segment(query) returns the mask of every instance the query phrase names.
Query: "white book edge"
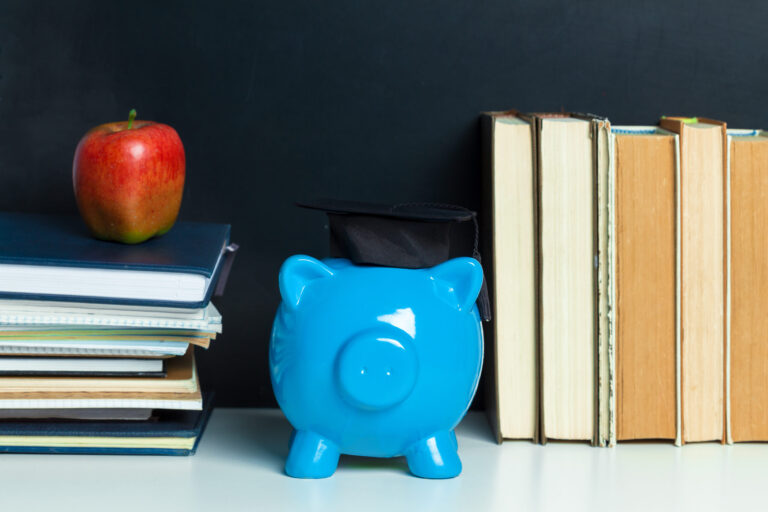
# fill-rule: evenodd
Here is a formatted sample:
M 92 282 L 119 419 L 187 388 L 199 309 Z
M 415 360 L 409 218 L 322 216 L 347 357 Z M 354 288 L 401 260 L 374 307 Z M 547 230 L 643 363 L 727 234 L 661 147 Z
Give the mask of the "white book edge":
M 608 316 L 609 332 L 607 349 L 609 382 L 608 408 L 609 414 L 608 424 L 607 445 L 612 448 L 616 443 L 616 380 L 615 357 L 616 331 L 616 297 L 615 293 L 616 281 L 616 247 L 615 194 L 616 169 L 615 148 L 615 135 L 609 133 L 608 142 L 609 175 L 608 184 L 608 264 L 609 268 L 608 283 Z
M 64 312 L 59 313 L 54 310 L 43 308 L 27 311 L 13 311 L 0 308 L 0 325 L 7 324 L 12 326 L 33 325 L 85 326 L 144 327 L 199 330 L 210 331 L 218 333 L 222 333 L 221 316 L 211 301 L 205 309 L 205 318 L 200 320 L 191 320 L 168 317 L 155 317 L 139 315 L 106 315 L 94 312 L 85 308 L 82 313 L 76 313 L 72 314 Z
M 654 135 L 659 134 L 668 135 L 672 135 L 674 134 L 658 126 L 652 125 L 613 125 L 611 128 L 612 135 L 622 135 L 626 134 L 631 135 Z
M 536 359 L 535 316 L 535 283 L 533 274 L 520 273 L 520 265 L 527 262 L 533 271 L 535 263 L 534 254 L 534 182 L 532 124 L 518 117 L 494 116 L 491 121 L 491 173 L 493 201 L 493 245 L 494 279 L 497 284 L 494 288 L 494 332 L 495 366 L 499 432 L 503 439 L 535 439 L 537 427 Z M 527 133 L 526 154 L 520 156 L 529 162 L 521 164 L 517 154 L 512 153 L 512 130 L 521 130 Z M 508 307 L 516 305 L 515 311 L 528 311 L 530 318 L 528 324 L 516 326 L 502 312 Z M 526 236 L 520 228 L 525 224 L 530 227 L 530 238 L 525 243 L 518 240 Z M 530 205 L 529 218 L 520 218 L 519 213 Z M 506 173 L 503 187 L 499 179 Z M 499 287 L 497 283 L 507 283 L 505 287 Z M 521 140 L 515 132 L 515 141 Z M 510 160 L 518 164 L 510 166 Z M 504 141 L 498 139 L 506 135 Z M 531 205 L 524 204 L 527 199 Z
M 202 410 L 202 399 L 184 400 L 140 399 L 110 399 L 94 398 L 90 399 L 80 398 L 78 399 L 0 399 L 0 409 L 73 409 L 108 408 L 135 409 L 167 409 L 190 410 Z
M 676 435 L 674 443 L 677 447 L 682 445 L 682 357 L 681 342 L 682 338 L 681 325 L 681 293 L 682 289 L 681 276 L 681 265 L 682 261 L 681 246 L 682 235 L 681 230 L 681 196 L 680 141 L 679 134 L 673 134 L 675 138 L 675 261 L 675 352 L 676 371 L 675 375 L 676 397 Z
M 726 293 L 725 360 L 725 418 L 726 440 L 726 444 L 733 444 L 731 425 L 731 327 L 731 247 L 731 146 L 732 140 L 735 130 L 727 130 L 726 145 L 726 285 Z
M 611 408 L 612 378 L 610 360 L 611 356 L 610 287 L 611 276 L 610 268 L 611 256 L 610 247 L 611 239 L 610 232 L 612 227 L 610 213 L 610 186 L 612 179 L 611 128 L 608 120 L 594 120 L 595 148 L 595 162 L 597 174 L 597 192 L 595 197 L 597 216 L 597 252 L 595 256 L 597 284 L 597 338 L 596 355 L 597 359 L 596 370 L 596 389 L 597 393 L 595 438 L 593 442 L 596 446 L 603 447 L 611 446 L 611 426 L 613 412 Z
M 727 128 L 726 132 L 729 137 L 745 137 L 760 136 L 764 135 L 763 131 L 758 129 L 745 129 Z
M 0 355 L 28 355 L 33 356 L 44 355 L 50 355 L 70 357 L 87 356 L 122 357 L 151 357 L 182 356 L 187 350 L 126 350 L 104 349 L 65 348 L 8 346 L 0 346 Z
M 188 322 L 173 322 L 149 320 L 145 319 L 126 321 L 110 319 L 98 319 L 63 317 L 34 317 L 34 318 L 0 314 L 0 326 L 6 324 L 12 326 L 60 326 L 64 329 L 76 327 L 90 327 L 94 326 L 105 327 L 163 328 L 185 330 L 193 330 L 218 333 L 222 332 L 222 324 L 212 324 L 194 321 Z
M 0 293 L 20 293 L 54 297 L 63 296 L 136 300 L 152 300 L 183 303 L 203 301 L 211 284 L 211 278 L 216 275 L 224 257 L 226 244 L 221 249 L 210 278 L 193 272 L 179 272 L 152 270 L 128 270 L 116 268 L 102 268 L 4 263 L 0 265 Z
M 105 372 L 124 373 L 147 372 L 161 372 L 163 368 L 163 361 L 158 359 L 105 358 L 97 358 L 91 357 L 85 358 L 41 357 L 2 357 L 0 361 L 0 372 L 85 372 Z
M 63 350 L 112 350 L 117 351 L 138 350 L 179 355 L 185 354 L 190 343 L 178 341 L 108 340 L 90 339 L 60 340 L 31 339 L 23 340 L 0 340 L 0 349 L 8 347 L 17 347 L 27 350 L 37 350 L 41 351 L 48 350 L 56 351 Z
M 62 296 L 138 300 L 158 300 L 172 302 L 191 302 L 203 300 L 210 282 L 210 278 L 200 275 L 169 272 L 137 271 L 34 265 L 0 264 L 0 292 L 52 296 Z
M 173 318 L 183 320 L 205 320 L 208 312 L 208 307 L 194 309 L 184 308 L 125 305 L 37 300 L 22 300 L 0 299 L 0 311 L 40 312 L 77 315 L 89 315 L 155 317 Z

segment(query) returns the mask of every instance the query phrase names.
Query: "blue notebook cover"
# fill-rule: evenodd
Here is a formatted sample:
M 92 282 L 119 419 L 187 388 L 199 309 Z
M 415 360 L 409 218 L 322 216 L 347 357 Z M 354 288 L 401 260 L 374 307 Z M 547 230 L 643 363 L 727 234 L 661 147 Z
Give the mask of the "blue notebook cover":
M 188 222 L 177 222 L 168 233 L 140 244 L 130 245 L 97 240 L 90 235 L 82 220 L 75 216 L 62 216 L 0 212 L 0 264 L 40 265 L 66 267 L 175 272 L 200 275 L 211 279 L 203 301 L 196 302 L 170 302 L 153 300 L 115 299 L 100 297 L 81 297 L 0 292 L 0 298 L 107 303 L 134 305 L 200 308 L 207 306 L 224 262 L 217 264 L 228 253 L 221 250 L 229 243 L 230 226 L 223 224 Z
M 0 453 L 77 454 L 142 455 L 193 455 L 203 435 L 213 408 L 213 393 L 203 393 L 203 407 L 202 411 L 158 410 L 151 420 L 143 421 L 76 421 L 52 420 L 20 421 L 4 420 L 0 421 L 0 436 L 97 437 L 113 437 L 134 438 L 147 437 L 156 438 L 171 437 L 195 439 L 193 449 L 151 448 L 121 448 L 90 446 L 86 447 L 12 446 L 0 446 Z

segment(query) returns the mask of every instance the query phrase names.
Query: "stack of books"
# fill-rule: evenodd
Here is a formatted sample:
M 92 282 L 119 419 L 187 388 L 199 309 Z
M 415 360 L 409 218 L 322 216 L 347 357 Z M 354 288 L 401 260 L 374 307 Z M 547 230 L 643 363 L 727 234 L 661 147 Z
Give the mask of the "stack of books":
M 760 130 L 729 130 L 723 122 L 702 118 L 664 117 L 657 126 L 612 126 L 607 119 L 587 114 L 506 112 L 484 114 L 484 253 L 495 313 L 487 334 L 492 404 L 488 408 L 499 439 L 588 440 L 599 447 L 632 440 L 667 440 L 679 444 L 707 441 L 768 441 L 768 314 L 768 201 L 768 136 Z
M 231 264 L 228 225 L 179 222 L 167 235 L 133 246 L 99 241 L 91 238 L 78 218 L 22 214 L 0 213 L 0 452 L 132 453 L 139 454 L 193 454 L 211 411 L 211 394 L 202 392 L 195 362 L 194 347 L 207 348 L 222 330 L 222 318 L 210 299 Z

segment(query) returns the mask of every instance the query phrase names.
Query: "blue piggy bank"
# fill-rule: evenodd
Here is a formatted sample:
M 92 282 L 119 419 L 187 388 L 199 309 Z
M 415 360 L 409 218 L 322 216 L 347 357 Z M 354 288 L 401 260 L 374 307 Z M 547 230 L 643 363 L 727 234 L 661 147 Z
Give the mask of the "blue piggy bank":
M 272 383 L 278 403 L 294 429 L 285 470 L 290 477 L 321 478 L 334 474 L 340 454 L 380 457 L 406 456 L 411 473 L 424 478 L 451 478 L 462 472 L 453 430 L 465 414 L 476 391 L 482 366 L 483 342 L 480 317 L 475 302 L 483 281 L 482 267 L 475 259 L 461 257 L 427 269 L 358 266 L 345 259 L 319 260 L 302 255 L 290 257 L 280 269 L 279 284 L 282 301 L 274 322 L 270 346 L 270 368 Z

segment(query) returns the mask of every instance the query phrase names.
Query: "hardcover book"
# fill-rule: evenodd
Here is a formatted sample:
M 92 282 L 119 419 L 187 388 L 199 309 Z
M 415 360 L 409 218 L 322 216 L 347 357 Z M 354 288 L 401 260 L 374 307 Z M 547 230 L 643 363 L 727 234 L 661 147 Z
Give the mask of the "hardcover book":
M 0 213 L 0 298 L 29 299 L 165 306 L 180 308 L 202 308 L 207 305 L 228 251 L 230 229 L 229 225 L 186 222 L 178 222 L 167 234 L 138 245 L 126 245 L 96 240 L 90 236 L 81 220 L 77 217 L 11 213 Z
M 728 442 L 768 441 L 768 256 L 768 172 L 768 137 L 765 132 L 754 130 L 729 130 L 728 135 L 729 152 L 728 205 L 729 235 L 728 253 L 729 273 L 727 330 L 729 349 L 729 372 Z
M 82 392 L 103 393 L 137 392 L 148 393 L 193 393 L 199 388 L 193 350 L 188 350 L 187 354 L 181 357 L 167 359 L 165 377 L 102 377 L 80 376 L 67 377 L 59 376 L 0 376 L 0 403 L 8 394 L 37 392 L 78 393 Z
M 97 376 L 104 377 L 115 376 L 148 377 L 161 378 L 166 376 L 162 359 L 138 358 L 103 358 L 87 357 L 83 358 L 67 357 L 7 357 L 0 357 L 0 376 Z
M 541 439 L 588 440 L 599 446 L 614 444 L 611 337 L 609 314 L 609 220 L 610 152 L 608 137 L 610 126 L 608 120 L 585 114 L 533 114 L 537 135 L 538 301 L 540 328 L 539 340 Z
M 206 393 L 203 399 L 203 408 L 199 411 L 156 411 L 154 417 L 146 421 L 101 421 L 97 420 L 83 421 L 52 420 L 46 421 L 0 421 L 0 453 L 52 453 L 130 455 L 193 455 L 196 450 L 211 414 L 213 399 L 212 393 Z
M 677 326 L 676 183 L 679 178 L 678 136 L 657 127 L 612 126 L 614 152 L 614 265 L 616 389 L 616 434 L 618 441 L 645 439 L 676 439 L 679 431 L 677 411 L 677 366 L 678 332 Z
M 536 187 L 534 126 L 530 118 L 513 111 L 485 113 L 482 120 L 484 161 L 483 168 L 483 209 L 481 216 L 484 265 L 493 309 L 492 321 L 486 324 L 486 381 L 489 385 L 486 397 L 492 402 L 485 406 L 498 439 L 538 439 L 538 389 L 536 275 L 535 253 L 536 239 Z
M 725 366 L 726 338 L 725 321 L 727 278 L 726 240 L 727 232 L 725 212 L 727 161 L 726 123 L 700 118 L 667 117 L 660 121 L 661 127 L 679 135 L 680 150 L 679 237 L 680 269 L 680 299 L 681 392 L 679 396 L 681 415 L 682 442 L 725 441 Z

